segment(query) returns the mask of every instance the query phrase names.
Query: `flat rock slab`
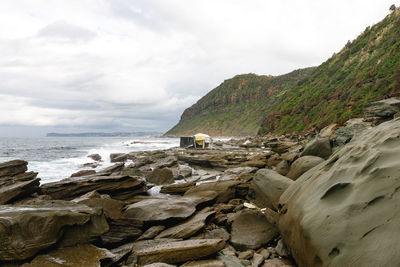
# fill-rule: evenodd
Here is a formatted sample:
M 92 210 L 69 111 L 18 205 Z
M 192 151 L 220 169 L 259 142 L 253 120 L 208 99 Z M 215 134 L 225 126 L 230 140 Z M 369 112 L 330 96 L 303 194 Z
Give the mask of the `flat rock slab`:
M 144 222 L 162 222 L 167 220 L 180 219 L 180 220 L 185 219 L 191 216 L 196 210 L 196 204 L 188 199 L 186 198 L 173 198 L 169 199 L 149 199 L 143 200 L 133 204 L 127 206 L 125 210 L 125 217 L 140 220 Z
M 0 261 L 17 260 L 23 260 L 33 256 L 41 250 L 49 247 L 54 244 L 62 238 L 66 240 L 71 244 L 72 240 L 75 242 L 90 238 L 88 235 L 100 235 L 109 230 L 101 209 L 95 208 L 90 208 L 84 205 L 75 204 L 63 201 L 39 201 L 32 205 L 10 206 L 0 206 Z
M 34 179 L 26 181 L 18 181 L 14 183 L 8 185 L 4 185 L 0 187 L 0 205 L 9 203 L 13 201 L 13 200 L 17 200 L 23 197 L 28 196 L 35 192 L 37 192 L 39 188 L 40 181 L 39 177 Z
M 36 256 L 30 263 L 22 265 L 29 267 L 59 266 L 76 266 L 95 267 L 100 266 L 102 260 L 111 259 L 114 255 L 106 249 L 98 248 L 92 245 L 81 245 L 79 246 L 54 250 L 46 254 Z
M 198 185 L 195 187 L 187 191 L 184 195 L 184 196 L 189 195 L 191 195 L 196 192 L 205 191 L 213 191 L 217 192 L 218 195 L 216 201 L 217 203 L 221 203 L 226 202 L 235 197 L 236 191 L 236 187 L 241 183 L 238 181 L 223 181 L 219 182 L 213 182 L 205 183 Z
M 138 264 L 148 264 L 156 262 L 162 262 L 170 264 L 180 263 L 205 257 L 213 254 L 221 250 L 225 246 L 225 242 L 220 239 L 200 239 L 198 240 L 174 241 L 168 241 L 160 242 L 152 246 L 146 246 L 142 248 L 137 247 L 133 246 L 133 254 L 138 258 Z
M 84 177 L 69 178 L 56 182 L 48 183 L 41 186 L 41 191 L 45 194 L 49 195 L 54 199 L 70 200 L 92 191 L 96 191 L 100 193 L 110 195 L 113 199 L 124 200 L 135 195 L 146 191 L 145 182 L 138 177 L 126 176 L 86 176 Z
M 272 240 L 274 236 L 278 234 L 276 229 L 267 219 L 265 215 L 261 212 L 257 210 L 242 210 L 235 215 L 233 219 L 231 233 L 231 242 L 234 246 L 236 248 L 240 250 L 257 249 Z
M 199 213 L 198 213 L 194 216 L 188 220 L 173 227 L 167 229 L 159 234 L 156 238 L 180 238 L 185 239 L 190 237 L 205 227 L 207 219 L 216 213 L 212 210 L 211 212 Z
M 21 160 L 11 160 L 13 161 L 5 162 L 0 164 L 0 177 L 9 176 L 14 176 L 23 173 L 27 170 L 27 166 L 28 162 Z
M 187 183 L 182 183 L 176 184 L 166 185 L 161 188 L 160 193 L 171 194 L 183 194 L 187 191 L 195 186 L 195 183 L 193 182 L 185 182 Z

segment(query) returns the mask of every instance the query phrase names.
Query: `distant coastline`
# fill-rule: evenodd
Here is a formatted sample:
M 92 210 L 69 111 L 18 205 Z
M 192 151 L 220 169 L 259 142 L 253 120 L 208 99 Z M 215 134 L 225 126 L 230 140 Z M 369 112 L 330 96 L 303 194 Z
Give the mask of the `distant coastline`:
M 85 132 L 83 133 L 48 133 L 47 132 L 46 137 L 130 137 L 151 136 L 162 136 L 162 133 L 158 132 L 131 132 L 133 133 L 125 132 L 114 132 L 110 133 L 100 132 Z

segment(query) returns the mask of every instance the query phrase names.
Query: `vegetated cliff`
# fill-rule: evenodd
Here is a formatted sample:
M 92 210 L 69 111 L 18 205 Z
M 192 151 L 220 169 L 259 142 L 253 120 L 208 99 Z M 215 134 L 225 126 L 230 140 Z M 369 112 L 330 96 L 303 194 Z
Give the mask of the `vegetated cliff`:
M 371 27 L 367 27 L 363 33 L 355 40 L 347 43 L 342 50 L 317 67 L 298 70 L 285 75 L 275 77 L 269 76 L 260 76 L 253 74 L 239 75 L 229 80 L 224 81 L 221 85 L 214 89 L 192 106 L 184 111 L 178 124 L 165 134 L 174 135 L 192 134 L 199 132 L 223 136 L 265 134 L 269 132 L 280 133 L 299 132 L 313 128 L 319 129 L 331 123 L 342 123 L 350 118 L 361 116 L 364 105 L 370 102 L 392 96 L 400 96 L 400 10 L 397 8 L 382 21 Z
M 272 132 L 278 133 L 297 132 L 315 127 L 319 129 L 333 122 L 343 123 L 350 118 L 362 116 L 363 106 L 371 101 L 378 100 L 391 96 L 400 96 L 400 10 L 396 9 L 381 22 L 371 27 L 367 27 L 359 37 L 346 45 L 343 49 L 318 67 L 311 75 L 286 92 L 267 113 L 259 132 L 261 134 Z
M 270 76 L 251 74 L 238 75 L 225 81 L 202 98 L 195 104 L 184 111 L 178 124 L 164 135 L 191 135 L 198 132 L 202 132 L 217 136 L 232 136 L 255 135 L 258 131 L 261 125 L 263 118 L 269 107 L 273 106 L 281 94 L 309 75 L 315 68 L 307 68 L 294 71 L 284 75 L 274 77 Z

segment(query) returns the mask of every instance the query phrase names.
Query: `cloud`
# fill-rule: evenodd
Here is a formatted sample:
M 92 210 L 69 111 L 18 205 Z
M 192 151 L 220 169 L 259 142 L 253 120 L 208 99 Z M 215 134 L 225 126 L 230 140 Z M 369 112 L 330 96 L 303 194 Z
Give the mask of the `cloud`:
M 11 128 L 32 127 L 25 134 L 54 129 L 95 130 L 167 130 L 177 123 L 183 110 L 191 105 L 224 80 L 241 73 L 253 73 L 279 75 L 295 69 L 319 64 L 341 49 L 348 40 L 356 38 L 366 27 L 381 20 L 387 14 L 392 1 L 331 0 L 325 1 L 301 0 L 289 1 L 268 1 L 256 0 L 249 2 L 236 0 L 206 1 L 117 0 L 21 1 L 4 0 L 0 2 L 0 9 L 5 11 L 0 18 L 0 121 L 0 136 L 12 133 Z

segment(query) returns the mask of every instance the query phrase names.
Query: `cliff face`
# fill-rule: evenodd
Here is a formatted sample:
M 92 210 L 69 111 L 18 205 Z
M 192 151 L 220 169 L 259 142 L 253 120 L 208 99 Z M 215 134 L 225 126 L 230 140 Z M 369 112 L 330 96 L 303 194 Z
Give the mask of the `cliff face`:
M 204 132 L 215 136 L 250 135 L 255 135 L 260 128 L 264 115 L 268 109 L 278 98 L 281 93 L 286 90 L 311 73 L 314 68 L 306 68 L 308 69 L 297 70 L 285 75 L 275 77 L 262 75 L 248 74 L 238 75 L 230 79 L 225 81 L 202 98 L 195 104 L 184 111 L 178 124 L 166 133 L 166 135 L 190 135 L 199 132 Z
M 297 70 L 285 75 L 275 77 L 269 76 L 260 76 L 253 74 L 239 75 L 225 81 L 202 98 L 195 104 L 184 111 L 178 124 L 165 134 L 167 135 L 181 135 L 199 132 L 223 136 L 265 134 L 269 132 L 279 133 L 298 132 L 313 128 L 319 129 L 331 123 L 342 123 L 350 118 L 361 116 L 364 105 L 370 102 L 393 96 L 400 96 L 400 10 L 396 9 L 381 22 L 371 27 L 367 27 L 359 37 L 345 46 L 341 51 L 317 67 Z

